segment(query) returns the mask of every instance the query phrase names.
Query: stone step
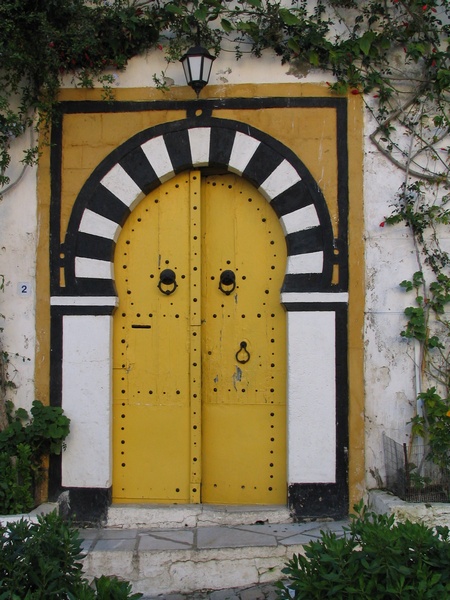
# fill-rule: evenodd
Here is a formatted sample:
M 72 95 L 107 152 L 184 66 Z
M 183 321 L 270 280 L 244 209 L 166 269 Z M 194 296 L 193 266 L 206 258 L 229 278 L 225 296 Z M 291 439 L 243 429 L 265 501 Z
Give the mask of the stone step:
M 324 522 L 296 523 L 278 523 L 260 522 L 256 524 L 183 526 L 126 528 L 122 526 L 79 530 L 86 555 L 83 560 L 85 575 L 90 578 L 106 575 L 115 575 L 132 582 L 134 592 L 140 592 L 150 597 L 163 594 L 182 593 L 192 593 L 199 590 L 216 590 L 262 584 L 276 581 L 282 577 L 281 570 L 294 553 L 301 552 L 304 545 L 321 536 L 321 531 L 333 531 L 339 536 L 344 535 L 343 528 L 347 522 Z
M 107 526 L 117 528 L 139 528 L 146 527 L 167 529 L 172 528 L 198 527 L 216 525 L 240 525 L 270 523 L 287 523 L 292 521 L 289 510 L 286 506 L 234 505 L 204 505 L 200 504 L 184 505 L 132 505 L 128 504 L 124 505 L 116 504 L 108 508 Z

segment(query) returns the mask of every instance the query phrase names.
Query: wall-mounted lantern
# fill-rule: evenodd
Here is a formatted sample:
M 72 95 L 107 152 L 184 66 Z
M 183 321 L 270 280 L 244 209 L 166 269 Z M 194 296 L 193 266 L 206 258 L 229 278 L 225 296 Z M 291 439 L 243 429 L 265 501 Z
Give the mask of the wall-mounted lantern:
M 210 54 L 208 50 L 199 45 L 189 49 L 182 57 L 180 60 L 183 66 L 187 83 L 196 93 L 198 98 L 200 92 L 208 83 L 213 62 L 216 58 Z

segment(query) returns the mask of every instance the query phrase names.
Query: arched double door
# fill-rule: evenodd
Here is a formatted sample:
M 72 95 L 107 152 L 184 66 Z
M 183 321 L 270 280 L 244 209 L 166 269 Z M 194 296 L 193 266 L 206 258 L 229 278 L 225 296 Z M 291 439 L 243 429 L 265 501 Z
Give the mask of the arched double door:
M 119 305 L 114 317 L 113 501 L 120 502 L 246 504 L 286 504 L 286 328 L 284 308 L 279 301 L 286 265 L 286 244 L 281 225 L 269 203 L 250 183 L 235 174 L 213 175 L 196 171 L 178 174 L 145 197 L 128 217 L 116 245 L 114 263 Z

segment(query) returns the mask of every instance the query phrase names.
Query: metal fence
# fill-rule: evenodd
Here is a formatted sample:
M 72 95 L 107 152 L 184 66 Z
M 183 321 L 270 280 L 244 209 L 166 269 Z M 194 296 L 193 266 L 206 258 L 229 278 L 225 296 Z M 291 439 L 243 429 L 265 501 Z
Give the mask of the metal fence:
M 383 439 L 386 473 L 386 488 L 402 499 L 409 502 L 450 502 L 450 475 L 449 470 L 443 470 L 428 459 L 429 451 L 426 445 L 416 444 L 409 448 L 407 444 L 400 444 L 383 434 Z

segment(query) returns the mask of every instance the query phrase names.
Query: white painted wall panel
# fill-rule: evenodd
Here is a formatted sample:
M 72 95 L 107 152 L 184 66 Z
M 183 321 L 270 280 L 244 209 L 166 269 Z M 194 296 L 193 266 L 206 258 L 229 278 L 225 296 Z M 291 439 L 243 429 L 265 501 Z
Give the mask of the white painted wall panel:
M 335 400 L 336 396 L 335 374 L 335 313 L 331 311 L 324 312 L 287 312 L 288 343 L 288 483 L 334 483 L 336 466 Z
M 199 166 L 206 166 L 209 164 L 210 144 L 211 128 L 200 127 L 193 129 L 189 129 L 188 132 L 190 143 L 192 160 L 194 165 Z
M 284 230 L 285 234 L 288 234 L 314 227 L 320 226 L 320 222 L 314 205 L 309 205 L 281 217 L 280 220 Z
M 290 274 L 313 273 L 321 273 L 323 269 L 323 252 L 315 252 L 311 253 L 288 256 L 286 272 Z
M 301 180 L 301 179 L 298 173 L 294 168 L 287 160 L 284 160 L 267 178 L 260 186 L 259 191 L 267 200 L 271 200 L 285 191 Z
M 327 303 L 331 302 L 346 303 L 348 302 L 348 292 L 337 292 L 331 294 L 327 292 L 283 292 L 281 295 L 281 301 L 288 303 L 301 302 Z
M 229 162 L 229 170 L 237 174 L 241 175 L 247 166 L 260 144 L 260 142 L 254 138 L 246 135 L 240 132 L 237 132 L 235 138 Z
M 67 448 L 62 457 L 62 485 L 68 487 L 108 488 L 112 483 L 111 471 L 112 463 L 111 435 L 112 407 L 112 380 L 110 364 L 110 358 L 112 350 L 112 316 L 63 316 L 62 406 L 66 414 L 71 420 L 71 431 L 67 440 Z
M 75 277 L 86 278 L 109 279 L 114 278 L 114 267 L 112 262 L 82 257 L 75 257 Z
M 170 159 L 166 145 L 162 136 L 159 136 L 144 143 L 141 147 L 149 162 L 161 182 L 164 182 L 170 179 L 174 174 L 173 166 Z
M 138 201 L 144 197 L 142 191 L 134 181 L 122 167 L 117 163 L 105 176 L 101 181 L 102 185 L 122 201 L 127 206 L 132 210 L 137 201 Z
M 88 209 L 85 209 L 79 227 L 79 231 L 89 234 L 117 241 L 119 235 L 122 227 L 117 223 L 103 216 Z
M 50 300 L 51 306 L 92 306 L 90 307 L 99 306 L 118 306 L 119 302 L 117 296 L 100 296 L 96 297 L 92 296 L 53 296 Z

